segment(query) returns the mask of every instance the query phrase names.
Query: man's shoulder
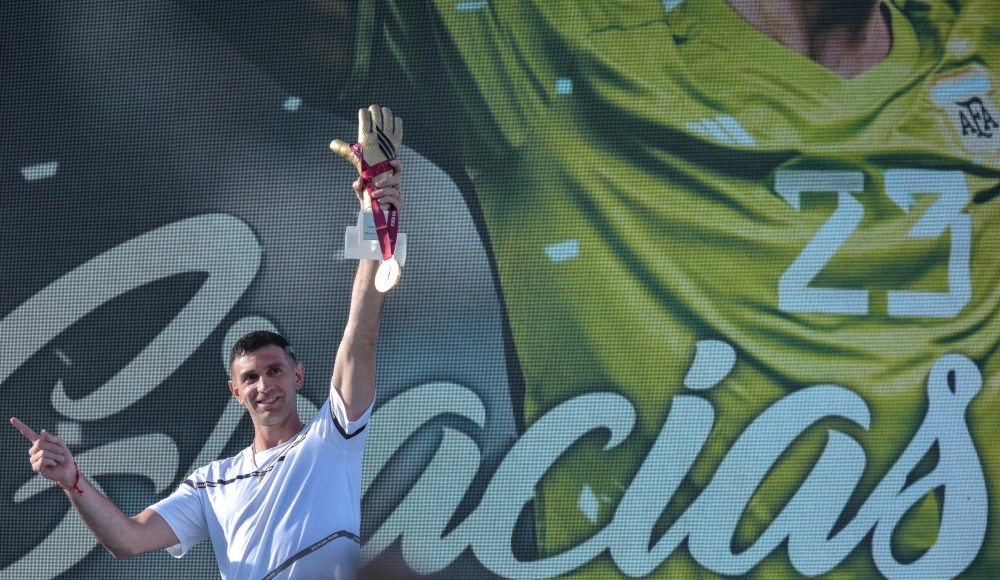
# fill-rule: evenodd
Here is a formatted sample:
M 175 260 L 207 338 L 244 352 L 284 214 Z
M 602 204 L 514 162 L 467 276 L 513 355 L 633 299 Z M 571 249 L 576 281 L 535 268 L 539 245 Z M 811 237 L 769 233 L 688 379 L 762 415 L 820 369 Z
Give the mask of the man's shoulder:
M 359 453 L 363 451 L 367 436 L 371 407 L 360 417 L 353 421 L 349 419 L 346 407 L 335 388 L 331 387 L 330 395 L 309 423 L 310 438 L 314 438 L 324 441 L 342 452 L 353 453 Z

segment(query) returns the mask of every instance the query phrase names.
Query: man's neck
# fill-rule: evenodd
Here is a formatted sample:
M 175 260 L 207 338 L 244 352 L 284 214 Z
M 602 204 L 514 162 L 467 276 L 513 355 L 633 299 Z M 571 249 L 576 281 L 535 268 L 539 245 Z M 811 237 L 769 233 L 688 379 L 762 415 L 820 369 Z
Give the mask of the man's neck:
M 852 78 L 881 62 L 889 53 L 892 43 L 889 15 L 884 11 L 880 0 L 727 0 L 730 6 L 746 20 L 772 38 L 818 63 L 843 78 Z
M 255 452 L 263 451 L 282 444 L 288 441 L 301 431 L 304 425 L 299 418 L 297 414 L 293 414 L 281 423 L 273 425 L 259 425 L 255 424 L 255 436 L 252 444 Z

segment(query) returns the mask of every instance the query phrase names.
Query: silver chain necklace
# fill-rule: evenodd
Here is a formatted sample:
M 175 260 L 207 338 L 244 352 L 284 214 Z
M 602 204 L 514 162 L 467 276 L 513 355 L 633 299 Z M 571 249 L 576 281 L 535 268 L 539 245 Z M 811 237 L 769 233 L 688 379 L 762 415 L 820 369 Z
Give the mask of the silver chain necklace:
M 262 482 L 262 481 L 278 458 L 282 456 L 282 452 L 278 452 L 265 464 L 264 469 L 261 469 L 256 462 L 256 452 L 255 448 L 256 444 L 256 435 L 251 445 L 252 461 L 256 470 L 258 482 Z M 301 435 L 297 435 L 284 444 L 286 450 L 291 448 L 296 442 L 302 440 L 308 433 L 308 429 L 304 433 L 300 430 Z M 304 425 L 302 429 L 306 429 Z

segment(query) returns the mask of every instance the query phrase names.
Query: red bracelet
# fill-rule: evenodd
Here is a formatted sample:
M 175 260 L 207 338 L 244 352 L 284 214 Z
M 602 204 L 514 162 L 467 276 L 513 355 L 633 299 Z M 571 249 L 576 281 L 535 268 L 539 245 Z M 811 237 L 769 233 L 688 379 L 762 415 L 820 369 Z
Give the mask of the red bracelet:
M 61 489 L 67 491 L 75 491 L 78 495 L 83 496 L 83 491 L 79 487 L 79 483 L 81 476 L 79 468 L 76 461 L 74 459 L 74 465 L 76 469 L 76 478 L 74 483 L 72 487 L 67 487 L 58 482 L 54 483 Z

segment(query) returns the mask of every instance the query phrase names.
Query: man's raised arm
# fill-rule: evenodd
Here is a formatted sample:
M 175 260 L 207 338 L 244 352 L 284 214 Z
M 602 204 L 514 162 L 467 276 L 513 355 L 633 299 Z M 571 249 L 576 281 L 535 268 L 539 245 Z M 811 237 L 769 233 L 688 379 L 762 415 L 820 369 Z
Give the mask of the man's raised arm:
M 39 435 L 16 418 L 11 418 L 11 422 L 32 444 L 29 453 L 33 471 L 54 482 L 63 489 L 81 518 L 93 534 L 110 553 L 119 560 L 169 547 L 178 543 L 177 537 L 163 518 L 150 508 L 131 518 L 124 515 L 118 507 L 102 494 L 80 473 L 71 453 L 62 439 L 44 431 Z
M 375 392 L 376 347 L 385 295 L 375 289 L 375 276 L 379 263 L 374 260 L 360 260 L 353 287 L 349 318 L 336 356 L 333 375 L 333 383 L 345 405 L 349 422 L 359 419 L 374 401 Z M 393 167 L 393 175 L 375 183 L 371 197 L 381 203 L 394 205 L 398 211 L 402 211 L 402 199 L 400 187 L 400 176 L 403 166 L 394 158 L 390 162 Z M 363 198 L 363 185 L 360 178 L 353 185 L 359 199 Z

